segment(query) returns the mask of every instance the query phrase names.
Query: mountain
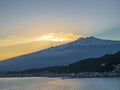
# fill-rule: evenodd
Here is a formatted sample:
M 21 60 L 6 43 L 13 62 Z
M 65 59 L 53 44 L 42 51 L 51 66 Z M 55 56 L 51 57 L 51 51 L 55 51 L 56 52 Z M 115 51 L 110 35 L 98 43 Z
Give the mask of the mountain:
M 65 44 L 54 47 L 49 48 L 41 51 L 25 55 L 13 58 L 3 61 L 0 62 L 0 71 L 16 71 L 29 69 L 34 68 L 41 68 L 51 66 L 56 66 L 67 65 L 71 63 L 78 62 L 76 61 L 88 58 L 93 58 L 102 56 L 106 54 L 111 54 L 116 52 L 120 50 L 120 41 L 117 41 L 105 40 L 93 37 L 89 37 L 85 38 L 81 38 L 75 41 Z

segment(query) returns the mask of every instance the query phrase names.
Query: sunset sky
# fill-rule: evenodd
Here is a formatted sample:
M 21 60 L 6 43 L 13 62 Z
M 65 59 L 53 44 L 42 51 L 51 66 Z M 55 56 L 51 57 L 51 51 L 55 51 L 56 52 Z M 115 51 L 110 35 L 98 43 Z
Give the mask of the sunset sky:
M 93 36 L 105 39 L 116 40 L 120 40 L 120 0 L 0 0 L 0 60 L 2 60 L 13 57 L 33 52 L 46 48 L 57 45 L 69 42 L 77 39 L 81 37 L 92 36 Z

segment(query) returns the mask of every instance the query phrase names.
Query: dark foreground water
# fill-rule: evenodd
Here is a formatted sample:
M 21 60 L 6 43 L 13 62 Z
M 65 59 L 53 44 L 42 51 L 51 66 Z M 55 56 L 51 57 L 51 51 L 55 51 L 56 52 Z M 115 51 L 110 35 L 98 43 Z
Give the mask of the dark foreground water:
M 0 90 L 120 90 L 120 78 L 85 78 L 73 79 L 69 79 L 53 78 L 46 78 L 34 77 L 30 77 L 28 78 L 0 78 Z

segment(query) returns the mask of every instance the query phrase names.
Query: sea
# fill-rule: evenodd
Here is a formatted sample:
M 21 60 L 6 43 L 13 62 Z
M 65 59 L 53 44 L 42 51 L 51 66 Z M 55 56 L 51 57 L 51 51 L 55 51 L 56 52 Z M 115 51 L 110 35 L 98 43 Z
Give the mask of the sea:
M 19 77 L 15 78 L 0 78 L 0 90 L 120 90 L 120 78 L 73 78 L 75 79 L 71 78 L 56 78 L 40 77 Z

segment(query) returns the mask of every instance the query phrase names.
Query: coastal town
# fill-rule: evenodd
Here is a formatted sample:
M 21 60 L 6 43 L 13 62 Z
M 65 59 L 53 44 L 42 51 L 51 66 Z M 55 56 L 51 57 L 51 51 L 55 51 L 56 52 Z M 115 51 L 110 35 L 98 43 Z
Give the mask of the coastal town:
M 86 72 L 72 73 L 54 73 L 47 71 L 40 72 L 34 73 L 28 73 L 14 72 L 9 72 L 5 73 L 7 72 L 2 72 L 0 73 L 0 77 L 48 77 L 52 78 L 57 77 L 61 77 L 62 79 L 73 78 L 87 78 L 102 77 L 120 77 L 120 64 L 119 64 L 115 66 L 114 65 L 115 69 L 113 71 L 109 72 Z

